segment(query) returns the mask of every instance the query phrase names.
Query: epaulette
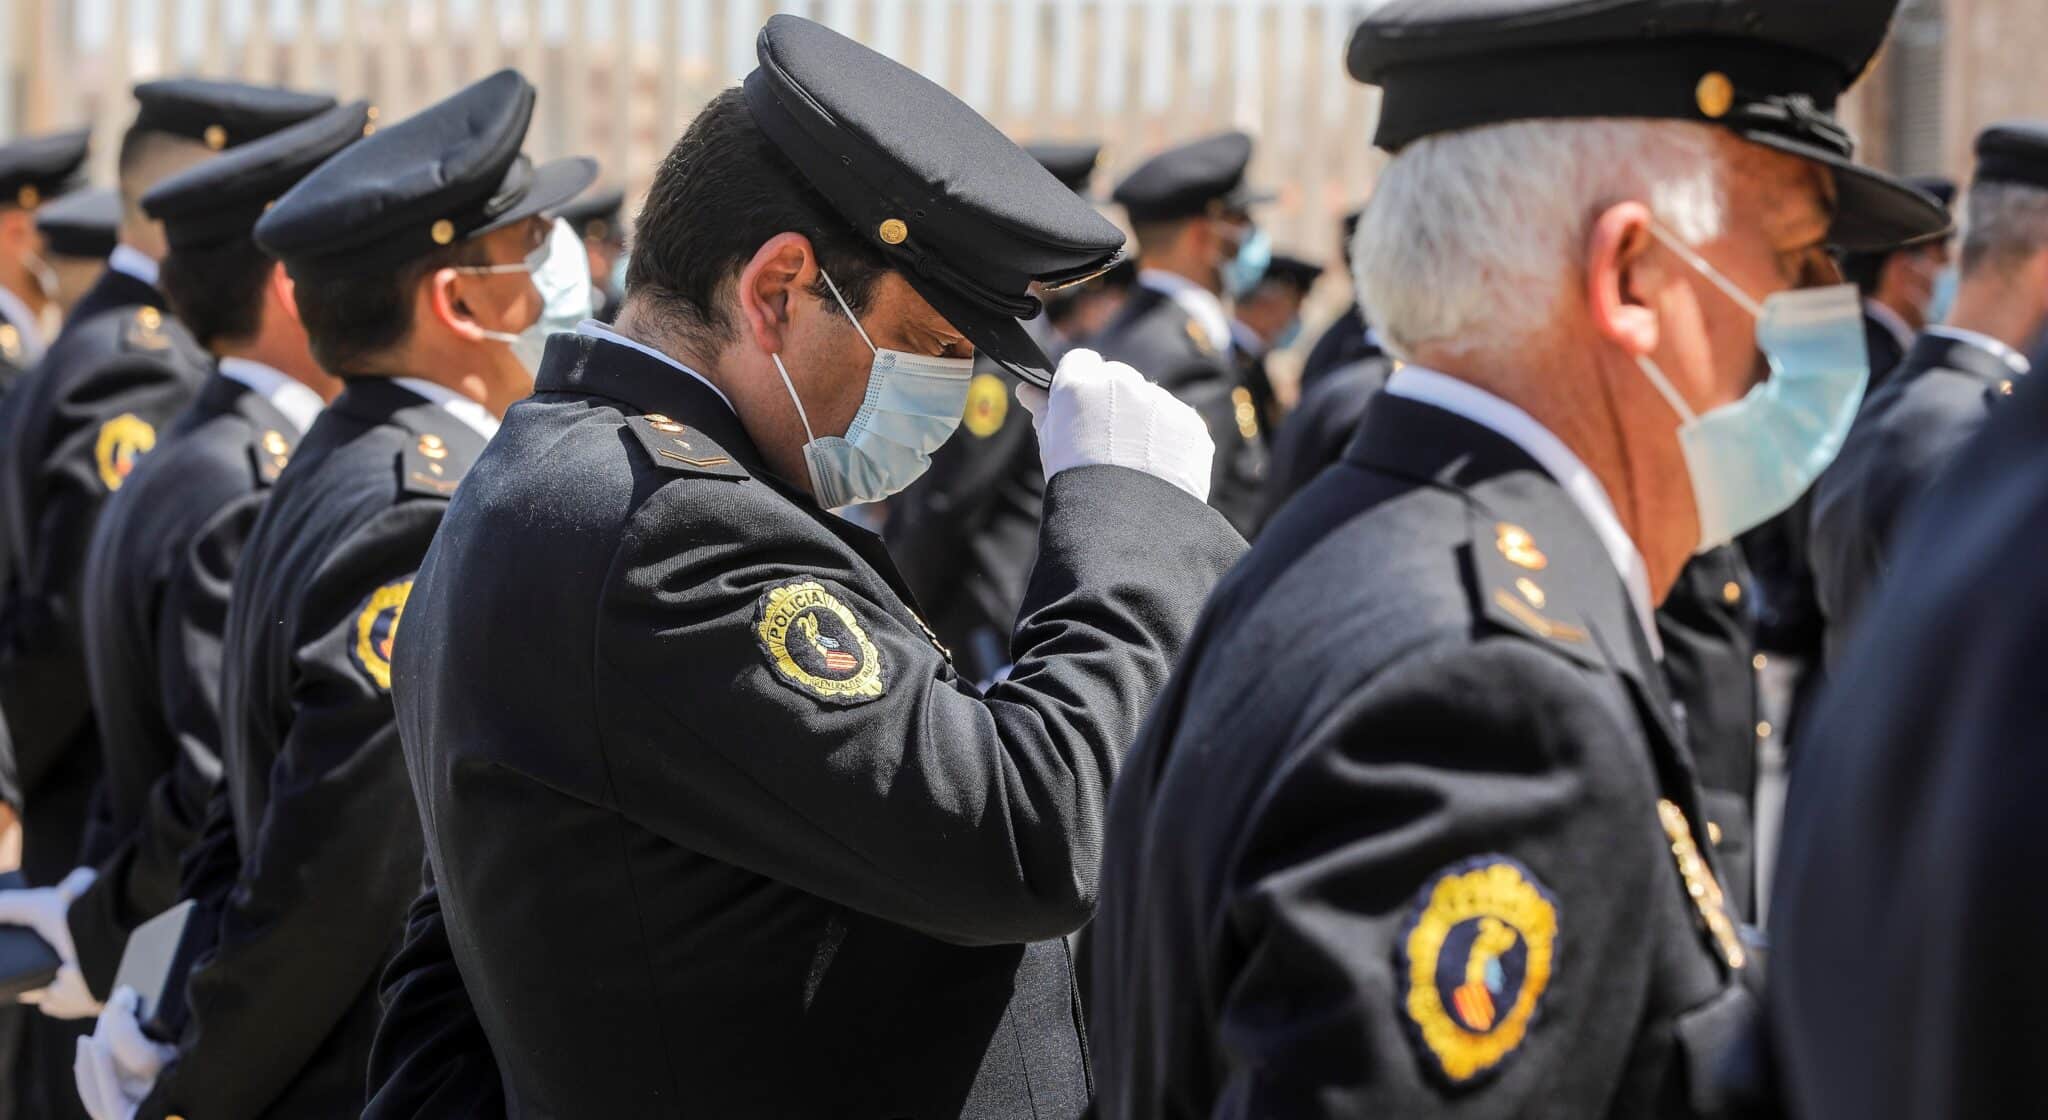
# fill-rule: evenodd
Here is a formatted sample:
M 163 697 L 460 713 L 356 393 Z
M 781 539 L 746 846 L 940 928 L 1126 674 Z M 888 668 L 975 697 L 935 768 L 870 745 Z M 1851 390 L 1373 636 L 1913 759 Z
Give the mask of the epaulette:
M 1476 507 L 1471 510 L 1472 526 L 1471 548 L 1479 610 L 1486 619 L 1505 630 L 1546 642 L 1576 659 L 1596 667 L 1605 664 L 1602 652 L 1584 624 L 1584 611 L 1570 599 L 1569 584 L 1544 577 L 1551 562 L 1531 533 L 1520 525 L 1493 519 Z
M 747 479 L 749 473 L 705 434 L 675 421 L 664 415 L 656 413 L 627 418 L 627 426 L 635 434 L 655 465 L 677 472 L 735 479 Z
M 287 465 L 296 445 L 296 437 L 279 428 L 263 428 L 252 433 L 249 450 L 256 477 L 260 485 L 267 486 L 275 483 Z
M 401 487 L 406 493 L 445 498 L 452 496 L 470 465 L 473 457 L 458 455 L 447 440 L 432 432 L 420 432 L 405 445 L 400 460 Z

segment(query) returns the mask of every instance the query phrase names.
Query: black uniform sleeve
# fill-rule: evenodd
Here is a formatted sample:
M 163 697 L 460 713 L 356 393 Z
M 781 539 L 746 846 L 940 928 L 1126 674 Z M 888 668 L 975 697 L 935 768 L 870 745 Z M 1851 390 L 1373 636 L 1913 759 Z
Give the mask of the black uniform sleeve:
M 70 921 L 83 975 L 96 995 L 106 998 L 130 930 L 178 901 L 183 853 L 200 837 L 211 793 L 220 779 L 220 675 L 223 633 L 235 567 L 263 500 L 260 492 L 236 501 L 218 511 L 196 535 L 170 573 L 157 618 L 161 704 L 177 741 L 172 766 L 156 781 L 139 824 L 99 866 L 100 878 L 71 906 Z
M 1648 812 L 1648 788 L 1630 789 L 1621 752 L 1641 735 L 1593 693 L 1576 667 L 1518 638 L 1498 638 L 1417 652 L 1368 682 L 1296 750 L 1250 818 L 1225 898 L 1222 958 L 1242 965 L 1220 981 L 1217 1042 L 1227 1063 L 1217 1118 L 1602 1115 L 1606 1099 L 1570 1100 L 1574 1086 L 1612 1088 L 1647 1006 L 1652 960 L 1639 926 L 1661 852 L 1615 825 Z M 1507 882 L 1482 894 L 1459 881 L 1473 872 Z M 1484 1034 L 1455 1029 L 1458 1020 L 1490 1027 Z
M 271 798 L 223 914 L 216 951 L 192 972 L 187 993 L 192 1017 L 175 1064 L 168 1068 L 140 1114 L 255 1115 L 276 1098 L 373 980 L 404 926 L 406 909 L 418 891 L 421 843 L 386 682 L 374 680 L 351 654 L 360 615 L 377 591 L 407 582 L 438 522 L 441 503 L 407 502 L 385 511 L 353 534 L 315 574 L 303 597 L 294 660 L 290 726 L 270 775 Z
M 984 698 L 947 669 L 936 647 L 894 596 L 880 603 L 852 589 L 876 584 L 832 553 L 816 553 L 813 567 L 793 566 L 788 555 L 681 548 L 655 528 L 618 560 L 597 652 L 604 726 L 612 796 L 626 816 L 688 848 L 938 938 L 966 944 L 1039 941 L 1077 929 L 1092 910 L 1103 831 L 1104 794 L 1211 587 L 1244 546 L 1219 516 L 1166 482 L 1119 467 L 1086 467 L 1050 479 L 1038 559 L 1015 640 L 1016 668 Z M 642 509 L 642 522 L 684 515 L 658 500 Z M 837 652 L 836 684 L 811 669 Z M 624 711 L 644 712 L 651 727 L 619 724 Z M 685 504 L 705 493 L 680 486 L 668 492 Z
M 370 1098 L 363 1120 L 436 1120 L 443 1117 L 483 1118 L 505 1115 L 505 1099 L 498 1066 L 453 958 L 430 863 L 423 870 L 423 889 L 408 913 L 403 946 L 384 973 L 380 990 L 382 1013 L 371 1054 L 368 1083 Z

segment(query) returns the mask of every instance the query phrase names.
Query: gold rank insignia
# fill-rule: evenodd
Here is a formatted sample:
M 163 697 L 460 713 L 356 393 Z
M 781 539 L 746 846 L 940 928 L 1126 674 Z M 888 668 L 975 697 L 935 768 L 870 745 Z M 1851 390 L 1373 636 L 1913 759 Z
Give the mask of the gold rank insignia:
M 110 492 L 118 490 L 132 471 L 137 461 L 155 446 L 156 436 L 153 426 L 132 413 L 124 413 L 103 423 L 98 433 L 95 444 L 95 456 L 99 477 Z
M 357 614 L 350 651 L 352 658 L 379 690 L 389 691 L 391 685 L 391 660 L 402 614 L 414 581 L 408 578 L 378 588 L 364 603 Z
M 144 306 L 137 309 L 135 316 L 123 334 L 127 344 L 140 349 L 151 350 L 167 349 L 170 345 L 170 339 L 162 333 L 163 314 L 154 307 Z
M 1464 861 L 1439 871 L 1421 891 L 1401 946 L 1404 1008 L 1411 1031 L 1437 1075 L 1453 1087 L 1466 1084 L 1496 1068 L 1522 1044 L 1552 975 L 1559 917 L 1553 896 L 1522 863 L 1497 853 Z
M 11 324 L 0 324 L 0 356 L 11 362 L 18 362 L 22 356 L 23 349 L 19 330 Z
M 1517 525 L 1501 521 L 1496 526 L 1496 546 L 1503 557 L 1516 566 L 1533 571 L 1539 571 L 1547 567 L 1547 557 L 1536 545 L 1528 531 Z
M 756 636 L 772 672 L 787 685 L 826 702 L 851 705 L 878 699 L 885 691 L 880 654 L 852 611 L 816 580 L 800 580 L 771 588 L 760 602 L 755 623 Z
M 1669 799 L 1659 799 L 1658 808 L 1659 816 L 1686 891 L 1719 955 L 1732 971 L 1745 967 L 1747 957 L 1733 920 L 1728 913 L 1724 894 L 1717 876 L 1701 855 L 1685 813 Z
M 978 438 L 987 438 L 999 431 L 1007 416 L 1010 393 L 1002 378 L 993 374 L 982 373 L 974 376 L 971 382 L 963 416 L 963 423 L 970 433 Z
M 1196 321 L 1191 318 L 1185 323 L 1185 329 L 1188 336 L 1200 352 L 1205 355 L 1214 355 L 1217 351 L 1207 335 Z

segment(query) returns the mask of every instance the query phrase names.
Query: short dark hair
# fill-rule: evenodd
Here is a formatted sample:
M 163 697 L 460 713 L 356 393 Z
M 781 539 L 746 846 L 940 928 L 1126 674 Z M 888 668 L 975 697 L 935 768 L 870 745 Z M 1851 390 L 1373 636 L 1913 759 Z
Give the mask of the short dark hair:
M 859 237 L 773 145 L 754 120 L 738 86 L 720 93 L 695 119 L 663 160 L 635 223 L 625 291 L 628 300 L 645 301 L 669 321 L 665 324 L 702 347 L 715 348 L 731 340 L 734 330 L 720 299 L 738 272 L 767 239 L 788 231 L 808 238 L 819 263 L 857 314 L 866 310 L 876 282 L 891 269 L 883 255 Z M 819 283 L 812 292 L 832 306 L 828 291 Z
M 264 289 L 275 261 L 247 237 L 201 248 L 173 249 L 161 263 L 159 282 L 172 311 L 203 347 L 212 348 L 218 340 L 244 340 L 255 336 L 260 326 Z
M 435 249 L 398 267 L 395 272 L 341 268 L 286 269 L 294 281 L 298 309 L 316 360 L 325 371 L 338 376 L 363 373 L 371 361 L 405 342 L 412 329 L 415 297 L 419 284 L 441 268 L 488 264 L 488 257 L 479 240 L 469 239 Z

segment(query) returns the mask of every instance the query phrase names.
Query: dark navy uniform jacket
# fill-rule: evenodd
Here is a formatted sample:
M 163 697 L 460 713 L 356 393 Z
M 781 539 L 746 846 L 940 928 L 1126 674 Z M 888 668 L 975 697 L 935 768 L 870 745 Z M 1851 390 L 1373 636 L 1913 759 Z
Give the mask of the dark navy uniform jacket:
M 100 878 L 73 903 L 69 918 L 81 968 L 96 995 L 107 995 L 130 930 L 178 900 L 181 856 L 198 836 L 220 771 L 220 697 L 221 647 L 234 571 L 258 511 L 301 436 L 295 423 L 260 393 L 217 371 L 101 512 L 86 570 L 84 637 L 100 737 L 109 844 L 96 859 Z
M 441 407 L 384 378 L 356 378 L 307 432 L 257 520 L 236 571 L 226 629 L 222 690 L 224 774 L 240 874 L 219 920 L 217 946 L 191 973 L 186 993 L 191 1015 L 178 1060 L 166 1069 L 140 1116 L 341 1116 L 361 1113 L 378 1013 L 378 974 L 398 949 L 421 879 L 422 847 L 392 713 L 390 657 L 414 577 L 453 491 L 485 440 Z
M 2048 1040 L 2048 975 L 2036 967 L 2048 918 L 2048 894 L 2037 888 L 2048 845 L 2042 826 L 2041 790 L 2048 787 L 2048 752 L 2041 749 L 2048 699 L 2039 677 L 2048 657 L 2048 582 L 2038 577 L 2038 559 L 2048 545 L 2048 384 L 2030 374 L 1957 455 L 1892 549 L 1893 573 L 1867 605 L 1831 676 L 1792 774 L 1772 909 L 1771 1020 L 1789 1112 L 1809 1120 L 1903 1120 L 1926 1117 L 2020 1117 L 2041 1113 L 2040 1056 Z
M 103 504 L 157 440 L 159 432 L 189 403 L 210 369 L 210 357 L 171 319 L 156 288 L 110 267 L 74 310 L 71 320 L 31 375 L 8 396 L 8 425 L 0 444 L 0 509 L 14 553 L 12 584 L 0 606 L 0 705 L 9 726 L 14 752 L 0 767 L 0 795 L 17 804 L 34 803 L 24 811 L 24 868 L 33 883 L 52 883 L 75 866 L 81 854 L 88 796 L 100 766 L 84 657 L 82 583 L 91 534 Z
M 1354 301 L 1317 339 L 1304 360 L 1300 375 L 1300 390 L 1304 397 L 1328 374 L 1363 359 L 1378 355 L 1382 349 L 1370 338 L 1361 306 Z
M 1355 434 L 1370 401 L 1377 395 L 1399 363 L 1386 354 L 1376 351 L 1347 364 L 1327 371 L 1312 385 L 1304 379 L 1302 397 L 1276 433 L 1264 497 L 1263 519 L 1270 519 L 1278 509 L 1337 459 Z
M 1564 490 L 1509 440 L 1440 408 L 1382 394 L 1346 455 L 1285 510 L 1217 591 L 1114 790 L 1092 964 L 1092 1035 L 1101 1117 L 1692 1117 L 1724 1114 L 1713 1069 L 1756 1008 L 1733 963 L 1753 967 L 1731 924 L 1715 876 L 1697 779 L 1636 614 L 1600 538 Z
M 1088 1100 L 1087 1058 L 1065 937 L 1091 913 L 1106 792 L 1204 597 L 1243 544 L 1219 516 L 1167 482 L 1119 467 L 1081 467 L 1052 478 L 1011 676 L 984 697 L 952 670 L 879 540 L 770 477 L 740 422 L 715 391 L 675 365 L 607 340 L 557 335 L 550 343 L 533 398 L 516 405 L 458 495 L 419 577 L 398 649 L 396 697 L 451 950 L 501 1066 L 513 1115 L 930 1118 L 1077 1117 Z
M 1194 408 L 1204 419 L 1215 447 L 1209 502 L 1244 534 L 1256 529 L 1268 462 L 1254 398 L 1232 353 L 1213 344 L 1196 321 L 1171 297 L 1141 283 L 1135 287 L 1116 315 L 1097 337 L 1082 344 L 1110 360 L 1126 363 Z
M 1973 342 L 1935 332 L 1923 333 L 1894 377 L 1865 404 L 1840 453 L 1813 488 L 1810 551 L 1817 598 L 1826 620 L 1827 660 L 1834 661 L 1852 637 L 1864 605 L 1889 566 L 1891 548 L 1908 515 L 1943 468 L 2011 390 L 2017 370 L 1998 355 Z

